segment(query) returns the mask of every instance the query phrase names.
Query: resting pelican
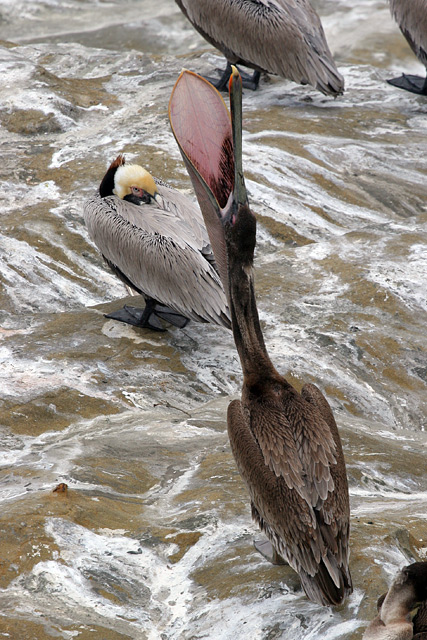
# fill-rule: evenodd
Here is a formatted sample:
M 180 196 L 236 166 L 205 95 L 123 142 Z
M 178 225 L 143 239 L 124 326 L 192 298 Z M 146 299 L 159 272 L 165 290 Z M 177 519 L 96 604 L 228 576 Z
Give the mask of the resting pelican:
M 392 15 L 412 50 L 423 65 L 427 68 L 427 0 L 390 0 L 390 7 Z M 387 81 L 393 85 L 416 94 L 427 95 L 427 77 L 425 78 L 413 75 L 404 75 Z
M 209 322 L 231 328 L 226 298 L 216 267 L 203 219 L 196 205 L 182 194 L 159 181 L 155 181 L 147 171 L 138 165 L 126 164 L 123 156 L 119 155 L 110 166 L 101 183 L 98 194 L 90 198 L 84 205 L 84 217 L 90 236 L 115 274 L 132 290 L 144 296 L 146 305 L 144 310 L 128 307 L 106 316 L 131 324 L 156 330 L 163 330 L 159 317 L 181 328 L 191 319 L 201 322 Z
M 422 620 L 425 610 L 420 608 L 421 612 L 414 619 L 414 625 L 410 618 L 410 614 L 419 602 L 426 600 L 427 596 L 427 562 L 416 562 L 400 570 L 387 593 L 379 599 L 378 604 L 379 612 L 376 618 L 370 623 L 363 636 L 363 640 L 410 640 L 414 638 L 422 640 L 425 628 Z M 427 632 L 424 637 L 427 638 Z
M 240 64 L 255 70 L 253 76 L 243 85 L 256 90 L 261 72 L 275 74 L 301 84 L 309 84 L 325 94 L 334 96 L 344 93 L 344 81 L 337 69 L 327 44 L 323 28 L 319 17 L 307 0 L 215 0 L 176 0 L 179 7 L 198 32 L 211 44 L 222 52 L 228 64 L 220 80 L 214 84 L 218 90 L 226 89 L 231 70 L 231 64 Z
M 242 167 L 241 126 L 241 78 L 234 66 L 230 82 L 231 125 L 228 112 L 218 92 L 203 78 L 186 71 L 180 75 L 170 99 L 169 112 L 172 129 L 191 177 L 208 230 L 221 277 L 228 297 L 233 333 L 243 372 L 242 399 L 231 402 L 228 409 L 228 430 L 232 451 L 241 475 L 249 491 L 253 517 L 270 541 L 269 550 L 262 549 L 262 553 L 274 561 L 284 558 L 300 576 L 305 593 L 313 601 L 324 605 L 338 604 L 353 590 L 348 566 L 349 500 L 345 464 L 338 430 L 329 405 L 319 389 L 312 384 L 305 384 L 300 395 L 275 369 L 267 353 L 257 311 L 253 275 L 253 261 L 256 238 L 256 219 L 249 208 Z

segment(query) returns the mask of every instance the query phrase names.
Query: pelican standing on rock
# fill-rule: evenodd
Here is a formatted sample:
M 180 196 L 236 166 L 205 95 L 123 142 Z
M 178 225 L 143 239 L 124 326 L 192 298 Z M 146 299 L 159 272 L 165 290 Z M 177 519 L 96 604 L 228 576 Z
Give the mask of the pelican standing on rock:
M 185 326 L 190 318 L 199 322 L 209 322 L 230 328 L 230 321 L 226 298 L 216 267 L 207 232 L 200 212 L 196 205 L 182 194 L 159 181 L 155 181 L 149 173 L 139 165 L 126 164 L 123 156 L 119 155 L 110 166 L 101 183 L 98 194 L 90 198 L 84 205 L 84 217 L 90 236 L 115 274 L 132 290 L 144 296 L 146 305 L 144 311 L 130 306 L 106 316 L 134 325 L 160 331 L 164 329 L 159 318 L 179 327 Z
M 427 68 L 427 0 L 390 0 L 390 8 L 392 15 L 412 50 L 422 64 Z M 423 78 L 418 76 L 403 74 L 401 77 L 392 79 L 387 81 L 388 83 L 416 94 L 427 95 L 427 77 Z
M 198 32 L 211 44 L 222 52 L 227 61 L 227 67 L 219 81 L 213 83 L 219 91 L 226 89 L 231 70 L 230 64 L 240 64 L 255 70 L 254 74 L 243 80 L 244 87 L 257 89 L 261 71 L 277 75 L 301 84 L 310 84 L 324 94 L 336 96 L 344 92 L 344 81 L 337 69 L 327 44 L 320 18 L 307 0 L 214 0 L 176 0 L 179 7 Z
M 413 640 L 424 640 L 427 636 L 427 619 L 423 616 L 427 615 L 424 602 L 413 623 L 410 618 L 411 611 L 420 603 L 427 599 L 427 562 L 416 562 L 400 570 L 387 593 L 379 599 L 378 604 L 379 613 L 375 619 L 370 623 L 363 636 L 363 640 Z
M 270 540 L 260 551 L 274 562 L 284 558 L 300 576 L 305 593 L 312 601 L 325 605 L 338 605 L 353 589 L 348 565 L 349 549 L 349 499 L 346 472 L 340 439 L 335 421 L 327 401 L 315 385 L 305 384 L 300 395 L 275 369 L 267 353 L 257 311 L 253 277 L 253 261 L 256 238 L 256 219 L 249 207 L 242 169 L 241 126 L 241 77 L 234 66 L 230 81 L 231 124 L 227 109 L 218 92 L 203 78 L 186 71 L 180 75 L 170 99 L 169 112 L 172 129 L 183 156 L 200 204 L 229 303 L 233 334 L 243 372 L 242 399 L 231 402 L 228 409 L 228 430 L 232 451 L 241 475 L 247 486 L 251 498 L 252 516 Z

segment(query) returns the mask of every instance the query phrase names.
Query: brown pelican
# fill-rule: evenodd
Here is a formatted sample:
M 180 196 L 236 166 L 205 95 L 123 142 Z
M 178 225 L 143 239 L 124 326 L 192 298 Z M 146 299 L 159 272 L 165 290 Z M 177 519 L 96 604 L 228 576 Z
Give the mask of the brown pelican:
M 231 70 L 230 64 L 240 64 L 255 70 L 253 76 L 244 81 L 244 86 L 254 89 L 258 86 L 260 72 L 275 74 L 301 84 L 309 84 L 325 94 L 336 95 L 342 94 L 344 90 L 344 81 L 337 69 L 327 44 L 320 18 L 307 0 L 215 0 L 176 0 L 179 7 L 198 32 L 211 44 L 222 52 L 227 61 L 227 67 L 219 81 L 213 84 L 221 91 L 227 86 Z
M 182 328 L 191 319 L 201 322 L 209 322 L 230 328 L 230 321 L 225 294 L 216 267 L 203 219 L 196 205 L 182 194 L 159 181 L 155 181 L 151 175 L 139 165 L 126 164 L 123 156 L 119 155 L 110 166 L 101 183 L 98 194 L 90 198 L 84 205 L 84 217 L 90 236 L 115 274 L 132 290 L 144 296 L 146 305 L 144 310 L 128 307 L 107 316 L 131 324 L 156 330 L 163 330 L 158 317 Z
M 392 15 L 412 50 L 423 65 L 427 68 L 427 0 L 390 0 L 390 7 Z M 414 93 L 423 95 L 427 95 L 427 78 L 423 78 L 415 75 L 407 75 L 403 74 L 401 77 L 388 80 L 390 84 Z
M 417 603 L 424 601 L 427 597 L 427 562 L 416 562 L 400 570 L 387 593 L 379 599 L 378 604 L 379 613 L 375 619 L 370 623 L 363 636 L 363 640 L 411 640 L 412 638 L 423 639 L 424 632 L 427 628 L 427 620 L 422 618 L 425 614 L 425 602 L 412 623 L 410 616 L 411 611 L 416 607 Z M 424 637 L 427 638 L 427 632 Z
M 218 92 L 203 78 L 186 71 L 181 74 L 171 96 L 169 110 L 171 125 L 193 183 L 208 230 L 221 277 L 228 297 L 233 333 L 243 372 L 242 400 L 234 400 L 228 407 L 228 430 L 232 451 L 241 475 L 249 490 L 253 518 L 269 538 L 268 551 L 256 547 L 273 561 L 283 558 L 299 573 L 305 593 L 313 601 L 324 605 L 338 604 L 353 590 L 348 565 L 349 501 L 346 471 L 339 434 L 329 404 L 315 385 L 305 384 L 300 395 L 274 368 L 266 349 L 256 306 L 253 275 L 253 261 L 256 238 L 256 220 L 249 207 L 242 168 L 241 127 L 241 78 L 234 66 L 230 82 L 231 125 L 228 112 Z
M 413 620 L 414 640 L 427 640 L 427 600 L 424 600 L 421 604 L 416 615 Z M 427 580 L 427 577 L 424 579 Z

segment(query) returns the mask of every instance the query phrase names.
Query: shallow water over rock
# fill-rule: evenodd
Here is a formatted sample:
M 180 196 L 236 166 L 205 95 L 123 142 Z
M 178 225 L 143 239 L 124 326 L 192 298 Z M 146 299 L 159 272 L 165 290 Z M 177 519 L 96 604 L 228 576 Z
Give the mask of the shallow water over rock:
M 346 85 L 346 94 L 335 100 L 278 78 L 263 78 L 258 92 L 244 94 L 244 163 L 252 207 L 259 217 L 255 284 L 266 341 L 274 363 L 297 388 L 311 380 L 325 391 L 337 417 L 346 457 L 352 506 L 351 565 L 355 591 L 347 603 L 333 610 L 308 603 L 291 568 L 269 566 L 253 547 L 253 538 L 260 535 L 250 518 L 249 500 L 229 449 L 225 418 L 229 399 L 238 395 L 242 376 L 230 331 L 195 323 L 159 334 L 115 323 L 102 314 L 122 306 L 128 293 L 105 267 L 83 224 L 82 203 L 97 187 L 108 163 L 121 151 L 179 189 L 192 189 L 168 124 L 166 105 L 182 66 L 206 74 L 223 61 L 194 31 L 171 0 L 114 1 L 0 0 L 1 129 L 2 165 L 0 187 L 0 460 L 1 464 L 0 633 L 11 638 L 146 639 L 356 640 L 375 611 L 376 601 L 400 566 L 426 554 L 427 484 L 425 471 L 427 359 L 425 345 L 426 307 L 426 179 L 427 101 L 387 85 L 384 80 L 403 72 L 424 74 L 381 0 L 315 2 Z M 69 490 L 52 492 L 59 483 L 66 483 Z

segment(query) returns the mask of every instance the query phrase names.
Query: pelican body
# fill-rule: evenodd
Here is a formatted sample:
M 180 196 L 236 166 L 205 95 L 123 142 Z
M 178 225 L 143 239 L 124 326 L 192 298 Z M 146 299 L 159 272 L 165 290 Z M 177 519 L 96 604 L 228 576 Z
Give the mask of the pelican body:
M 300 394 L 276 370 L 267 352 L 258 316 L 253 279 L 253 261 L 256 238 L 256 219 L 249 207 L 243 176 L 241 146 L 241 79 L 234 66 L 230 82 L 231 125 L 227 109 L 220 95 L 206 80 L 190 72 L 182 72 L 172 93 L 169 110 L 172 129 L 191 177 L 208 230 L 221 277 L 228 297 L 233 333 L 243 372 L 243 386 L 240 400 L 233 400 L 229 406 L 227 420 L 231 448 L 241 475 L 249 492 L 253 517 L 270 542 L 256 548 L 275 562 L 285 559 L 300 576 L 305 593 L 313 601 L 324 605 L 339 604 L 353 589 L 348 565 L 349 501 L 345 464 L 338 430 L 329 404 L 315 385 L 305 384 Z M 191 125 L 198 113 L 198 127 Z
M 412 50 L 422 64 L 427 68 L 427 0 L 390 0 L 390 8 L 392 15 Z M 388 83 L 416 94 L 427 95 L 427 78 L 422 78 L 418 76 L 404 74 L 399 78 L 388 80 Z
M 363 640 L 422 640 L 427 639 L 427 610 L 426 606 L 427 592 L 427 562 L 416 562 L 400 570 L 387 593 L 379 599 L 378 604 L 379 613 L 375 619 L 370 623 L 363 636 Z M 412 623 L 410 616 L 411 612 L 419 602 L 423 603 Z
M 101 183 L 98 194 L 90 198 L 84 205 L 84 217 L 90 236 L 115 274 L 133 291 L 144 296 L 146 304 L 144 311 L 130 306 L 106 316 L 128 323 L 157 330 L 163 330 L 159 318 L 180 327 L 185 326 L 189 319 L 231 327 L 226 298 L 216 267 L 203 219 L 196 205 L 182 194 L 159 181 L 155 181 L 147 171 L 138 165 L 127 165 L 121 154 L 110 166 Z
M 336 96 L 344 92 L 344 81 L 337 69 L 327 43 L 323 28 L 319 17 L 307 0 L 214 0 L 176 0 L 179 7 L 198 32 L 211 44 L 222 52 L 228 63 L 227 67 L 220 80 L 214 84 L 220 91 L 227 87 L 231 69 L 230 64 L 240 64 L 255 70 L 253 77 L 244 86 L 254 89 L 258 86 L 260 72 L 275 74 L 301 84 L 309 84 L 325 94 Z

